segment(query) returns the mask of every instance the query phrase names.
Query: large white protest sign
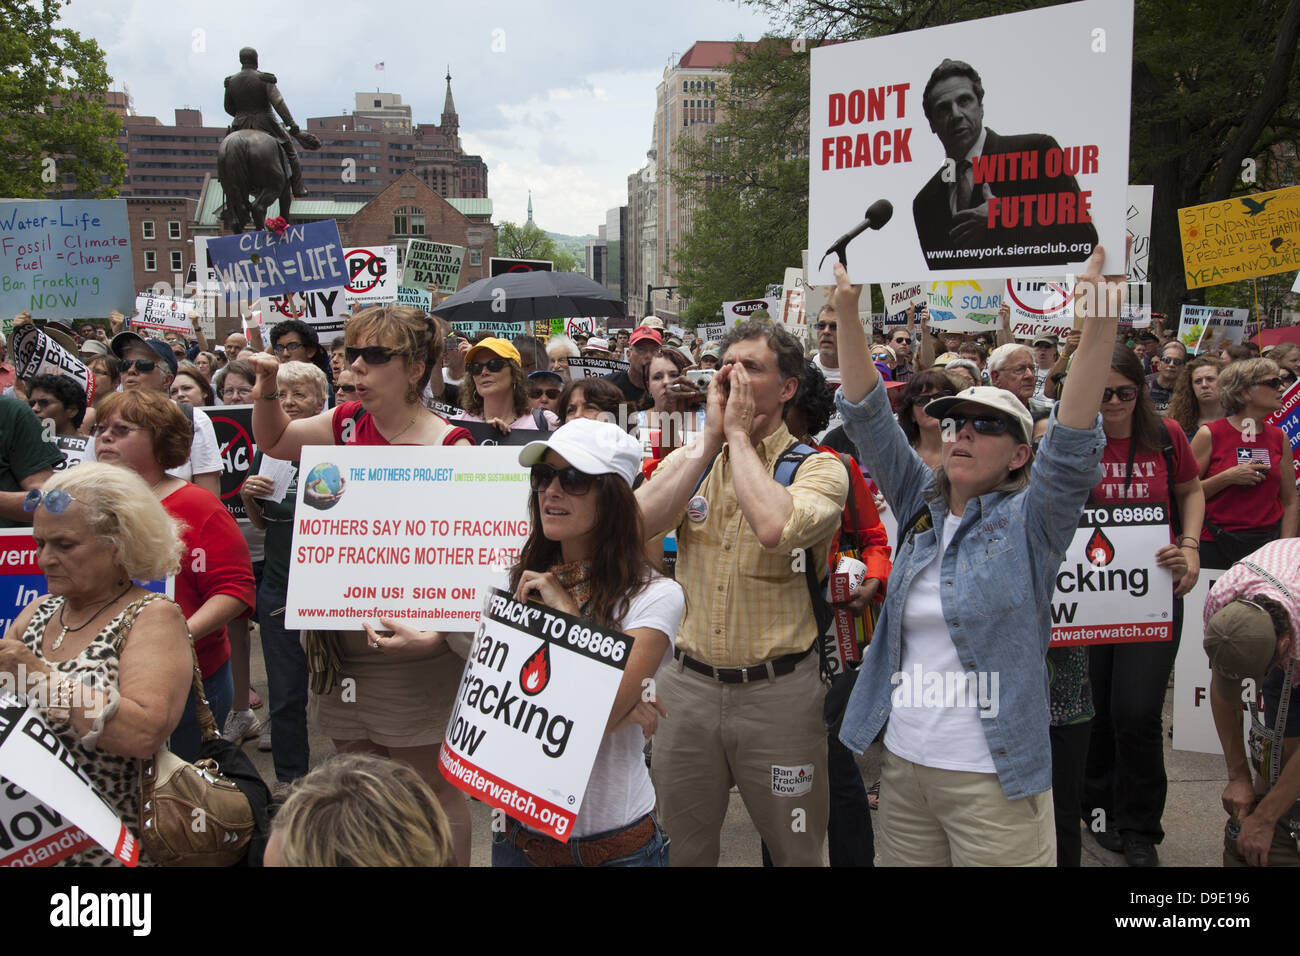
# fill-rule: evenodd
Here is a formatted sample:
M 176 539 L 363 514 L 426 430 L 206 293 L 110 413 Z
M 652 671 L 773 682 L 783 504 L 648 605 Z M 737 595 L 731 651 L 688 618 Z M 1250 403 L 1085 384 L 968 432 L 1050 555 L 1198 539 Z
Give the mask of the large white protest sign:
M 443 294 L 456 292 L 466 250 L 465 247 L 434 242 L 426 240 L 409 239 L 402 273 L 401 284 L 410 287 L 421 288 L 427 285 L 437 285 Z
M 1195 353 L 1217 350 L 1229 344 L 1242 344 L 1250 310 L 1242 308 L 1224 308 L 1183 304 L 1181 312 L 1178 339 Z
M 1126 227 L 1128 236 L 1132 240 L 1129 249 L 1129 278 L 1136 282 L 1150 282 L 1151 221 L 1154 197 L 1154 187 L 1150 185 L 1129 185 L 1127 189 L 1128 206 Z
M 809 317 L 806 310 L 806 301 L 801 268 L 786 268 L 784 278 L 784 283 L 779 300 L 780 304 L 777 316 L 780 323 L 796 337 L 802 336 L 809 324 Z
M 632 637 L 538 604 L 518 602 L 501 589 L 493 589 L 486 601 L 448 725 L 440 757 L 441 773 L 456 787 L 557 840 L 567 842 L 577 816 L 633 642 Z
M 918 307 L 927 304 L 926 292 L 930 284 L 922 282 L 910 283 L 886 283 L 881 286 L 882 294 L 884 299 L 886 315 L 891 319 L 899 315 L 903 315 L 905 320 L 906 314 L 912 306 Z
M 1020 279 L 1007 279 L 1005 290 L 1005 302 L 1009 305 L 1012 335 L 1019 340 L 1045 334 L 1055 334 L 1062 342 L 1074 327 L 1073 287 L 1063 279 Z
M 998 312 L 1002 304 L 1004 284 L 1001 280 L 973 280 L 926 283 L 926 302 L 929 310 L 931 327 L 945 331 L 976 332 L 996 332 L 998 325 Z
M 197 303 L 193 300 L 163 295 L 141 294 L 135 298 L 135 314 L 131 319 L 131 329 L 139 329 L 180 332 L 185 335 L 192 335 L 193 327 L 189 317 L 191 312 L 197 311 Z
M 1170 572 L 1155 566 L 1154 553 L 1171 542 L 1165 505 L 1158 505 L 1085 506 L 1078 529 L 1057 574 L 1055 593 L 1052 600 L 1052 646 L 1086 646 L 1100 644 L 1172 641 L 1173 578 Z
M 1184 598 L 1184 617 L 1180 642 L 1174 666 L 1173 715 L 1172 749 L 1222 755 L 1222 750 L 1211 710 L 1210 689 L 1212 673 L 1203 645 L 1204 635 L 1203 610 L 1209 591 L 1224 571 L 1220 569 L 1203 568 L 1196 584 Z M 1243 719 L 1243 737 L 1249 724 L 1249 719 Z
M 332 288 L 309 291 L 280 296 L 273 296 L 266 299 L 267 311 L 266 320 L 272 324 L 287 319 L 296 319 L 306 322 L 318 333 L 342 331 L 351 306 L 345 285 Z
M 484 591 L 495 575 L 513 564 L 528 533 L 529 470 L 518 464 L 518 448 L 383 446 L 305 446 L 301 456 L 285 624 L 290 628 L 361 630 L 363 623 L 377 624 L 379 616 L 403 620 L 413 626 L 441 630 L 469 629 L 482 605 Z
M 778 319 L 782 306 L 782 301 L 778 298 L 755 298 L 751 299 L 722 303 L 722 309 L 725 323 L 729 326 L 738 321 L 748 320 L 754 313 L 765 309 L 774 320 Z
M 26 379 L 42 374 L 62 375 L 74 379 L 86 391 L 88 407 L 95 397 L 95 379 L 81 361 L 59 345 L 57 341 L 29 323 L 18 327 L 13 333 L 11 347 L 12 360 L 19 378 Z
M 391 303 L 397 299 L 397 247 L 392 245 L 344 250 L 344 257 L 348 267 L 349 281 L 346 287 L 349 302 L 354 307 Z
M 726 323 L 702 323 L 696 326 L 696 333 L 699 340 L 705 342 L 719 342 L 725 333 L 728 326 Z
M 607 378 L 620 372 L 626 372 L 629 367 L 629 362 L 610 358 L 583 357 L 574 359 L 569 359 L 568 364 L 570 381 L 575 381 L 584 379 Z
M 76 757 L 31 707 L 10 692 L 0 693 L 0 776 L 21 788 L 59 815 L 76 824 L 97 843 L 128 867 L 136 865 L 139 853 L 138 840 L 120 820 L 115 811 L 95 788 Z
M 819 46 L 811 52 L 809 239 L 811 279 L 818 285 L 831 284 L 837 247 L 845 249 L 854 282 L 896 281 L 901 278 L 1038 276 L 1079 271 L 1098 240 L 1107 248 L 1106 273 L 1124 272 L 1133 8 L 1132 0 L 1084 1 L 882 37 Z M 892 218 L 863 214 L 883 200 L 892 204 Z M 853 234 L 870 217 L 879 228 Z M 1079 104 L 1086 104 L 1087 123 L 1080 123 Z M 942 67 L 948 59 L 964 65 Z

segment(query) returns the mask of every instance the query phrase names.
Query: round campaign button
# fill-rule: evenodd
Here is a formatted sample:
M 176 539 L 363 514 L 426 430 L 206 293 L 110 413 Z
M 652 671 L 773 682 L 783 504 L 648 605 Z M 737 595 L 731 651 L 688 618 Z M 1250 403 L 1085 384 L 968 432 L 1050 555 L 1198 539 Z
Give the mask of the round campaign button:
M 688 503 L 687 514 L 691 521 L 696 522 L 701 522 L 705 520 L 708 514 L 709 506 L 707 499 L 698 495 L 691 498 Z

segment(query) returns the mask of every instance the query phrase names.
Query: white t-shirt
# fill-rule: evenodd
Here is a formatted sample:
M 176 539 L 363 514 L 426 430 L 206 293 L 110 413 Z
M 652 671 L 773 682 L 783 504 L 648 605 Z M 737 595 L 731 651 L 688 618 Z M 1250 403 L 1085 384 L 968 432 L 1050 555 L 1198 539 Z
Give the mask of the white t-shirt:
M 223 464 L 211 419 L 200 409 L 194 407 L 194 435 L 192 439 L 190 458 L 179 467 L 165 471 L 167 475 L 186 481 L 192 481 L 194 475 L 214 473 L 220 474 L 223 470 Z M 92 462 L 97 460 L 94 453 L 94 441 L 87 443 L 86 455 L 83 461 Z
M 942 556 L 961 522 L 961 516 L 948 515 L 944 522 L 940 547 L 934 560 L 914 578 L 903 607 L 901 673 L 896 675 L 891 713 L 883 743 L 890 752 L 914 763 L 933 768 L 984 773 L 997 773 L 982 726 L 979 707 L 979 684 L 962 666 L 942 612 L 940 583 Z
M 837 385 L 841 384 L 841 370 L 838 366 L 834 368 L 829 368 L 824 365 L 819 352 L 813 355 L 812 361 L 815 366 L 820 370 L 828 383 L 832 385 Z

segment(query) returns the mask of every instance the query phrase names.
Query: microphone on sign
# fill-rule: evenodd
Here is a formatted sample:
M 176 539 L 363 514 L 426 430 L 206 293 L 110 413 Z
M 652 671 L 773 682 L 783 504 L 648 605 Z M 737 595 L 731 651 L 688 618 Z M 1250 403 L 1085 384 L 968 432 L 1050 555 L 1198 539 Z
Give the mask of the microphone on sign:
M 863 222 L 835 241 L 827 250 L 823 256 L 818 268 L 824 264 L 825 258 L 832 253 L 836 254 L 840 262 L 847 268 L 846 247 L 853 239 L 869 228 L 878 230 L 891 220 L 893 213 L 893 206 L 887 199 L 881 199 L 872 204 L 865 213 Z

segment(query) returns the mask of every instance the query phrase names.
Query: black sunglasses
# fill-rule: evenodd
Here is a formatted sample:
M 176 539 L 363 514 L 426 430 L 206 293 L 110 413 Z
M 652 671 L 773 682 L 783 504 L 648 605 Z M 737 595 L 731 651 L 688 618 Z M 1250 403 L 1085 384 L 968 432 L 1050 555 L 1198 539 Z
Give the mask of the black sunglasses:
M 1262 380 L 1255 383 L 1255 386 L 1266 386 L 1274 390 L 1281 389 L 1283 385 L 1283 380 L 1279 377 L 1273 377 L 1268 379 Z
M 371 366 L 387 364 L 393 357 L 404 353 L 397 350 L 381 346 L 368 346 L 364 347 L 346 347 L 344 351 L 347 364 L 355 363 L 359 358 L 364 360 L 367 365 Z
M 530 390 L 529 394 L 530 398 L 535 399 L 541 398 L 544 394 L 550 400 L 555 401 L 559 396 L 562 390 L 558 388 L 535 388 Z
M 121 366 L 123 373 L 129 372 L 135 370 L 142 374 L 147 374 L 153 371 L 157 367 L 157 363 L 153 360 L 149 359 L 127 359 L 122 361 Z
M 582 496 L 588 493 L 596 477 L 582 472 L 571 466 L 559 470 L 548 464 L 535 464 L 531 470 L 531 487 L 534 492 L 539 492 L 549 488 L 555 478 L 559 476 L 562 492 L 574 496 Z
M 969 421 L 977 433 L 984 435 L 1002 435 L 1009 431 L 1011 424 L 1007 419 L 997 416 L 956 414 L 947 417 L 942 421 L 946 427 L 951 421 L 954 432 L 960 432 Z
M 476 377 L 482 373 L 485 369 L 490 372 L 495 373 L 500 371 L 508 365 L 509 360 L 503 357 L 498 356 L 491 359 L 484 363 L 475 361 L 466 364 L 466 368 L 471 377 Z
M 336 392 L 346 394 L 354 394 L 357 390 L 355 385 L 340 385 L 335 388 Z
M 1186 360 L 1182 358 L 1170 358 L 1159 356 L 1159 361 L 1164 364 L 1174 367 L 1179 367 L 1183 365 Z
M 1102 400 L 1102 404 L 1110 402 L 1113 396 L 1117 396 L 1121 402 L 1127 402 L 1135 400 L 1138 394 L 1138 390 L 1136 386 L 1125 386 L 1115 389 L 1107 388 L 1103 390 Z

